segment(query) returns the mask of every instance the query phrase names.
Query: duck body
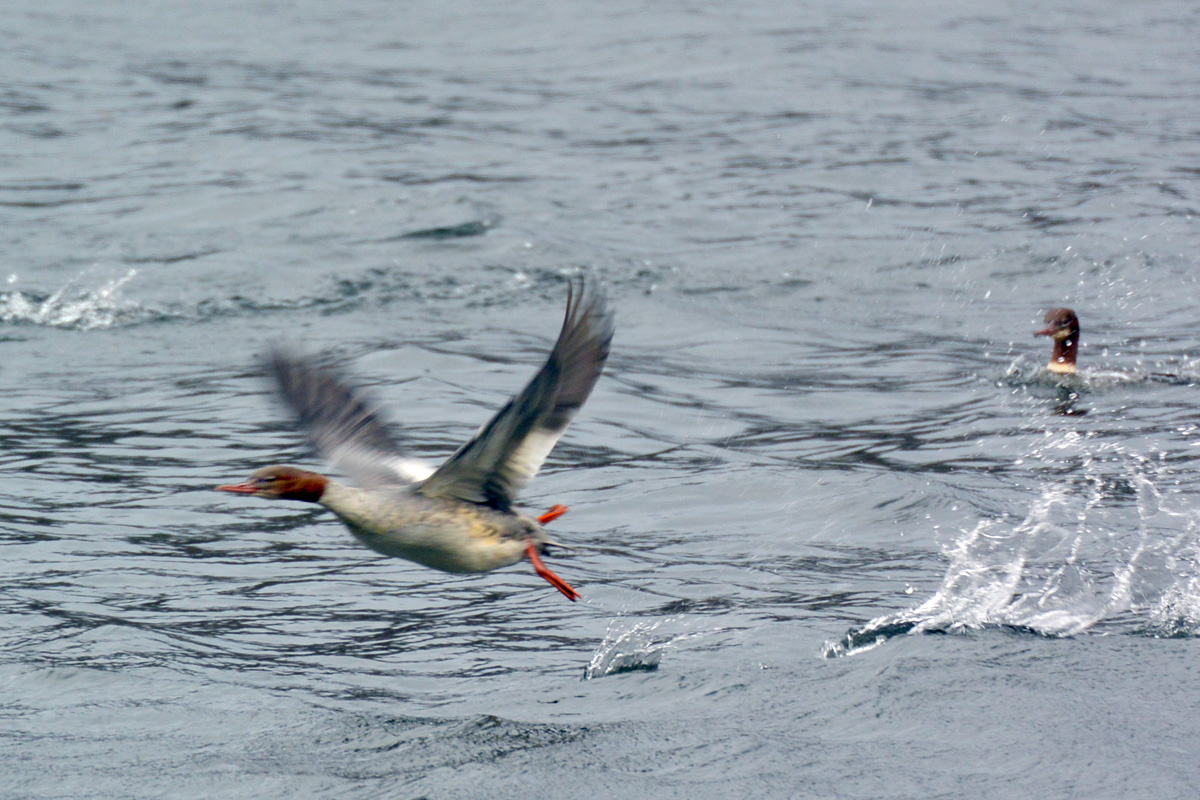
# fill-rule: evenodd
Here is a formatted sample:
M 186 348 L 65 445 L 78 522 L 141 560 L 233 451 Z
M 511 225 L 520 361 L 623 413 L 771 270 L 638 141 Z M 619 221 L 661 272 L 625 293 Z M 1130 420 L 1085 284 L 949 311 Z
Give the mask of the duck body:
M 1042 383 L 1073 392 L 1142 384 L 1195 385 L 1198 381 L 1195 373 L 1167 372 L 1088 367 L 1081 370 L 1077 365 L 1077 359 L 1081 329 L 1077 315 L 1070 308 L 1059 308 L 1048 311 L 1043 319 L 1047 326 L 1033 335 L 1050 337 L 1053 343 L 1052 355 L 1044 370 L 1039 369 L 1036 375 L 1026 376 L 1024 369 L 1015 365 L 1010 367 L 1009 376 L 1021 378 L 1021 383 Z
M 536 573 L 573 601 L 580 596 L 572 587 L 544 566 L 539 556 L 555 544 L 541 527 L 567 510 L 561 505 L 534 519 L 514 506 L 517 493 L 532 479 L 591 392 L 606 362 L 615 328 L 600 289 L 585 290 L 582 282 L 571 284 L 562 329 L 545 364 L 533 379 L 436 470 L 404 455 L 393 442 L 376 408 L 330 369 L 278 350 L 268 360 L 281 392 L 314 446 L 358 483 L 352 486 L 294 466 L 271 466 L 258 470 L 241 483 L 215 487 L 221 491 L 320 504 L 335 514 L 357 540 L 377 552 L 450 573 L 482 573 L 529 559 Z
M 550 540 L 534 519 L 518 511 L 501 512 L 483 505 L 458 503 L 443 498 L 427 497 L 414 488 L 366 489 L 329 481 L 319 503 L 334 513 L 359 542 L 381 554 L 404 559 L 449 573 L 481 573 L 512 565 L 524 559 L 531 539 L 540 549 Z

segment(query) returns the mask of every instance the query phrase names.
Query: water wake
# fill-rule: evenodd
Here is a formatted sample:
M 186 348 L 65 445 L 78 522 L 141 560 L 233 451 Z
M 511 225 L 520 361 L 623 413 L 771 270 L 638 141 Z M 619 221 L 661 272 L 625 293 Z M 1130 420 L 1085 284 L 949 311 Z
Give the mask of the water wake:
M 1200 364 L 1190 361 L 1163 368 L 1170 371 L 1148 370 L 1140 366 L 1130 369 L 1084 366 L 1076 373 L 1067 375 L 1053 373 L 1047 368 L 1045 360 L 1025 353 L 1017 358 L 1006 368 L 1002 381 L 1006 385 L 1013 387 L 1023 387 L 1080 393 L 1097 392 L 1144 384 L 1193 385 L 1200 383 Z

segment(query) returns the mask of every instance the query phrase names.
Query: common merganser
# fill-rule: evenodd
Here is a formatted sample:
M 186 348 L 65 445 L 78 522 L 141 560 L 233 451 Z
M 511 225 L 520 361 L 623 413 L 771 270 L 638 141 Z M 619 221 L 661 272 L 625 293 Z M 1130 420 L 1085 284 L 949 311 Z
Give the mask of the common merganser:
M 1035 336 L 1051 336 L 1054 341 L 1054 348 L 1046 370 L 1057 375 L 1078 375 L 1084 380 L 1078 385 L 1093 388 L 1109 385 L 1132 384 L 1148 382 L 1175 385 L 1193 385 L 1198 381 L 1194 373 L 1129 371 L 1108 368 L 1102 369 L 1088 369 L 1079 373 L 1076 363 L 1080 334 L 1080 323 L 1074 311 L 1067 308 L 1057 308 L 1046 313 L 1044 320 L 1048 326 L 1042 330 L 1035 332 Z
M 1057 308 L 1045 313 L 1044 322 L 1048 324 L 1045 329 L 1035 332 L 1034 336 L 1051 336 L 1055 346 L 1046 369 L 1057 374 L 1073 374 L 1077 372 L 1076 361 L 1080 331 L 1079 321 L 1074 311 L 1068 308 Z
M 331 370 L 277 350 L 268 359 L 284 399 L 292 406 L 315 448 L 362 486 L 349 486 L 319 474 L 290 466 L 271 466 L 256 471 L 242 483 L 215 487 L 221 491 L 318 503 L 332 511 L 361 543 L 379 552 L 452 573 L 482 573 L 528 559 L 537 573 L 573 602 L 580 593 L 546 567 L 539 556 L 555 543 L 541 527 L 567 510 L 558 504 L 536 519 L 512 507 L 518 492 L 532 479 L 595 386 L 609 354 L 615 325 L 600 288 L 570 284 L 563 326 L 546 363 L 523 390 L 514 397 L 436 470 L 403 456 L 387 433 L 378 411 Z

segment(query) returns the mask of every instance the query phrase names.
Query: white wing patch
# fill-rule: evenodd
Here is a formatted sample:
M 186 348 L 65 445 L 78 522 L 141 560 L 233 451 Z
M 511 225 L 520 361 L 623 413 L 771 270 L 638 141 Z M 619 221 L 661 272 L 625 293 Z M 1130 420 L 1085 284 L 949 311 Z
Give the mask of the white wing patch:
M 536 429 L 527 434 L 516 448 L 509 454 L 502 469 L 511 473 L 512 483 L 516 489 L 522 488 L 535 476 L 565 430 L 565 428 L 555 431 Z
M 435 472 L 435 467 L 421 460 L 412 458 L 395 458 L 388 460 L 386 465 L 391 469 L 405 482 L 414 483 L 423 481 Z

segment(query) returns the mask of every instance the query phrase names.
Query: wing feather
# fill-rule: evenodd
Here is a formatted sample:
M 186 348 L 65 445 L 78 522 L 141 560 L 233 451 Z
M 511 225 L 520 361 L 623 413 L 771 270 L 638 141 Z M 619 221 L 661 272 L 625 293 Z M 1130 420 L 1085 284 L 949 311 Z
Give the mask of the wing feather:
M 405 456 L 390 436 L 376 405 L 361 391 L 352 387 L 336 372 L 305 358 L 277 350 L 268 355 L 268 367 L 276 379 L 281 395 L 295 414 L 311 443 L 322 455 L 362 486 L 381 486 L 423 481 L 434 472 L 432 467 L 417 459 Z
M 523 390 L 515 396 L 469 440 L 417 488 L 428 496 L 454 498 L 507 511 L 522 488 L 533 478 L 594 388 L 609 354 L 615 324 L 599 286 L 585 286 L 582 280 L 569 286 L 566 312 L 560 334 L 545 364 Z

